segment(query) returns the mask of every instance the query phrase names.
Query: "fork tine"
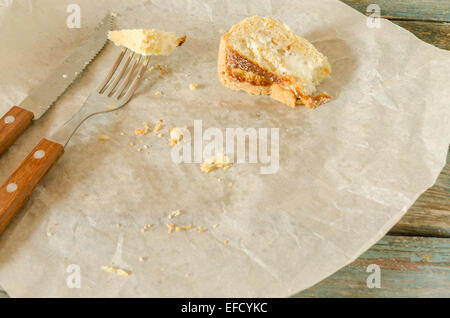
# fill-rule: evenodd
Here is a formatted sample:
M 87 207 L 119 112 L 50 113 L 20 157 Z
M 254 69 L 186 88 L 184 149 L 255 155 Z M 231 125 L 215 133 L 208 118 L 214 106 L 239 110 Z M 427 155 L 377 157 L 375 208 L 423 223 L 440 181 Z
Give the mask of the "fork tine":
M 131 98 L 138 87 L 143 76 L 147 68 L 150 58 L 151 57 L 147 56 L 146 57 L 143 63 L 140 68 L 138 73 L 130 87 L 127 92 L 123 97 L 126 103 L 130 98 Z
M 126 61 L 122 67 L 118 74 L 116 74 L 112 83 L 108 85 L 107 86 L 107 87 L 103 93 L 104 94 L 108 96 L 109 96 L 114 89 L 122 78 L 124 74 L 127 69 L 129 64 L 133 58 L 134 58 L 135 54 L 134 52 L 131 52 Z
M 108 82 L 109 82 L 113 75 L 116 71 L 127 51 L 127 48 L 124 48 L 113 66 L 109 73 L 105 79 L 99 86 L 97 89 L 97 92 L 101 93 L 105 87 Z
M 122 94 L 125 89 L 128 85 L 132 76 L 133 75 L 136 68 L 140 62 L 142 57 L 143 56 L 139 55 L 138 56 L 135 61 L 125 80 L 123 82 L 119 89 L 118 89 L 114 95 L 114 97 L 118 99 Z

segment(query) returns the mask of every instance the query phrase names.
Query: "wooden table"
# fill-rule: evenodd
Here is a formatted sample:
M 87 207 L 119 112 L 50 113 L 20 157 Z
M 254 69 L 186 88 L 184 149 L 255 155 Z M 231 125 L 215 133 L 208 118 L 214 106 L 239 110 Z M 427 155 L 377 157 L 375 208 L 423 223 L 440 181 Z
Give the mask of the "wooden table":
M 450 297 L 450 156 L 448 155 L 447 164 L 435 185 L 421 196 L 400 222 L 393 228 L 389 234 L 353 263 L 315 286 L 294 297 Z M 450 0 L 341 0 L 366 15 L 367 6 L 375 2 L 380 6 L 382 16 L 407 29 L 423 40 L 440 48 L 450 50 Z M 369 264 L 376 264 L 380 266 L 381 272 L 381 288 L 368 288 L 366 282 L 369 275 L 366 270 Z M 7 297 L 6 293 L 0 289 L 0 297 Z
M 400 222 L 392 229 L 391 232 L 356 261 L 315 286 L 294 297 L 450 297 L 450 155 L 447 155 L 447 164 L 435 185 L 421 196 Z M 440 48 L 450 50 L 450 0 L 342 0 L 343 2 L 365 14 L 368 6 L 373 3 L 380 5 L 382 17 L 386 18 L 410 31 L 423 40 Z M 381 274 L 381 288 L 367 288 L 367 279 L 372 274 L 366 271 L 369 264 L 376 264 L 380 266 Z

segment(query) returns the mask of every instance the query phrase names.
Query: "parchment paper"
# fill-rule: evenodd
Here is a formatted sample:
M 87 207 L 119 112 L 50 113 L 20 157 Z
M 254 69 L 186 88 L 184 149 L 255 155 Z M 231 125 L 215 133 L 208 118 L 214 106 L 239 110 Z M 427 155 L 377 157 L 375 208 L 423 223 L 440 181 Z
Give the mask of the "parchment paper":
M 65 154 L 6 232 L 0 238 L 0 283 L 11 296 L 61 297 L 122 296 L 189 296 L 193 297 L 238 296 L 289 296 L 313 285 L 351 262 L 383 236 L 402 216 L 422 192 L 433 184 L 444 164 L 449 143 L 450 53 L 428 45 L 400 27 L 383 20 L 379 29 L 367 27 L 366 17 L 340 2 L 332 0 L 274 1 L 117 1 L 77 1 L 82 10 L 81 29 L 66 28 L 67 6 L 74 1 L 43 0 L 39 1 L 1 1 L 0 13 L 0 114 L 22 100 L 30 89 L 51 72 L 54 63 L 60 62 L 87 36 L 108 10 L 117 11 L 116 28 L 156 28 L 188 35 L 188 41 L 171 56 L 151 60 L 166 68 L 168 73 L 165 77 L 156 70 L 148 74 L 136 97 L 123 110 L 93 118 L 84 124 L 72 139 Z M 293 31 L 312 41 L 330 60 L 334 74 L 319 88 L 333 96 L 333 101 L 313 111 L 300 107 L 293 110 L 266 97 L 254 97 L 222 87 L 217 78 L 217 53 L 221 32 L 245 17 L 256 14 L 273 16 L 289 25 Z M 272 175 L 260 175 L 258 164 L 239 164 L 227 171 L 201 172 L 198 164 L 173 164 L 167 139 L 169 127 L 192 127 L 194 120 L 203 120 L 203 127 L 280 128 L 280 171 Z M 91 66 L 42 119 L 33 126 L 0 160 L 0 179 L 4 180 L 41 138 L 71 117 L 102 79 L 120 50 L 110 43 Z M 146 121 L 153 125 L 159 118 L 164 120 L 163 139 L 151 135 L 136 137 L 133 131 Z M 167 233 L 166 223 L 203 226 L 208 231 Z M 81 288 L 69 288 L 66 279 L 73 279 L 70 264 L 78 265 L 81 272 Z M 127 278 L 100 270 L 111 263 L 132 273 Z M 172 221 L 166 217 L 177 208 L 186 212 Z M 136 150 L 144 145 L 153 145 L 150 154 Z M 155 224 L 146 234 L 139 231 L 147 224 Z M 201 84 L 195 92 L 189 89 L 190 83 Z M 110 141 L 99 141 L 102 134 L 110 137 Z

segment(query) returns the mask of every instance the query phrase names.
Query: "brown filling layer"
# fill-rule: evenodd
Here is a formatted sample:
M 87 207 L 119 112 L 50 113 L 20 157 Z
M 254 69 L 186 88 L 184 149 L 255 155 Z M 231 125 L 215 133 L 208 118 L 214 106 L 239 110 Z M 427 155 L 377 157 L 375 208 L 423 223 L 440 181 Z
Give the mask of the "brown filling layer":
M 239 82 L 247 82 L 255 86 L 270 86 L 275 83 L 281 83 L 287 81 L 266 70 L 245 58 L 233 50 L 229 48 L 227 50 L 227 70 L 230 77 Z M 314 108 L 329 101 L 330 100 L 330 96 L 326 94 L 320 94 L 316 96 L 305 95 L 297 89 L 293 92 L 297 98 L 308 107 Z
M 253 85 L 260 86 L 268 86 L 272 84 L 277 81 L 277 77 L 272 73 L 267 71 L 243 57 L 233 50 L 228 48 L 227 53 L 227 63 L 229 67 L 229 71 L 231 76 L 236 80 L 242 82 L 249 82 Z M 242 70 L 244 72 L 239 72 L 238 70 Z M 249 73 L 251 74 L 244 74 Z

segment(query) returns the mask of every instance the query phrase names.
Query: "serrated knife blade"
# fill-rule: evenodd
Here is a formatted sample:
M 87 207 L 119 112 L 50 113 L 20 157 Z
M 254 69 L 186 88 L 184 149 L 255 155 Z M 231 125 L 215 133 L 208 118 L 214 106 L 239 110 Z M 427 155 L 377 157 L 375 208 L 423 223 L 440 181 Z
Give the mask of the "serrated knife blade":
M 107 41 L 107 34 L 110 30 L 112 26 L 112 14 L 107 14 L 93 32 L 84 40 L 80 46 L 55 69 L 52 72 L 49 76 L 36 87 L 31 90 L 23 102 L 18 106 L 13 106 L 0 120 L 0 155 L 10 147 L 14 142 L 30 125 L 33 120 L 38 120 L 53 104 L 58 98 L 82 72 L 101 50 L 105 45 Z
M 39 119 L 65 91 L 70 85 L 103 48 L 107 41 L 107 34 L 110 30 L 112 25 L 112 17 L 109 13 L 83 43 L 53 71 L 51 75 L 37 86 L 32 89 L 26 98 L 18 107 L 31 111 L 34 115 L 33 120 Z

